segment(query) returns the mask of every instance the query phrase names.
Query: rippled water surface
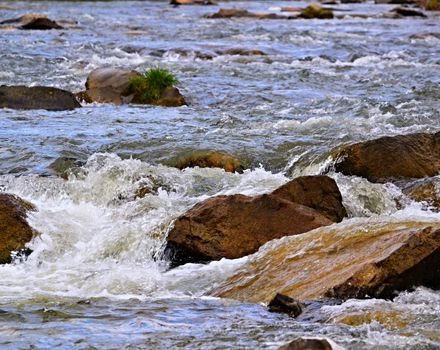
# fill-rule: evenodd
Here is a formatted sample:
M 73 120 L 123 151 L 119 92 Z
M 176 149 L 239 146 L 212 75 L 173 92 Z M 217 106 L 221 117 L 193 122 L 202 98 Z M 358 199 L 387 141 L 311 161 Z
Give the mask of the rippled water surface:
M 267 312 L 264 306 L 202 297 L 212 286 L 230 276 L 247 258 L 201 265 L 188 265 L 169 271 L 161 255 L 166 234 L 174 219 L 194 204 L 213 195 L 240 193 L 252 195 L 268 192 L 298 175 L 319 173 L 331 163 L 331 151 L 340 145 L 385 135 L 440 130 L 440 60 L 439 17 L 432 13 L 428 19 L 348 18 L 331 20 L 300 20 L 208 19 L 203 16 L 218 11 L 219 6 L 174 7 L 159 1 L 90 2 L 51 1 L 1 2 L 0 20 L 18 17 L 29 12 L 44 13 L 70 29 L 51 31 L 0 30 L 0 84 L 50 85 L 80 92 L 90 71 L 101 66 L 122 67 L 141 71 L 158 66 L 172 70 L 180 80 L 179 88 L 188 100 L 188 106 L 173 108 L 89 104 L 78 110 L 63 112 L 0 110 L 0 190 L 17 194 L 36 204 L 39 210 L 28 218 L 41 235 L 29 245 L 35 251 L 26 262 L 0 266 L 0 347 L 7 349 L 175 349 L 275 348 L 297 336 L 326 336 L 349 349 L 440 349 L 440 293 L 421 288 L 392 300 L 347 301 L 341 305 L 325 306 L 321 311 L 327 323 L 292 319 Z M 330 173 L 339 185 L 350 216 L 418 218 L 437 221 L 439 216 L 408 200 L 403 208 L 398 208 L 394 199 L 403 196 L 395 186 L 372 184 L 363 179 Z M 218 169 L 190 169 L 182 171 L 166 166 L 168 160 L 186 150 L 215 149 L 232 152 L 250 168 L 243 174 L 230 174 Z M 340 315 L 365 310 L 388 310 L 405 321 L 404 325 L 373 321 L 356 326 L 339 325 L 330 321 Z M 80 174 L 65 180 L 49 175 L 48 165 L 62 155 L 87 161 Z M 301 2 L 273 1 L 238 2 L 222 2 L 221 7 L 245 8 L 257 12 L 277 12 L 281 6 L 306 6 Z M 394 6 L 367 4 L 334 5 L 349 12 L 373 15 L 390 11 Z M 230 48 L 260 49 L 267 55 L 238 56 L 221 53 Z M 134 199 L 137 188 L 146 185 L 156 189 L 145 197 Z

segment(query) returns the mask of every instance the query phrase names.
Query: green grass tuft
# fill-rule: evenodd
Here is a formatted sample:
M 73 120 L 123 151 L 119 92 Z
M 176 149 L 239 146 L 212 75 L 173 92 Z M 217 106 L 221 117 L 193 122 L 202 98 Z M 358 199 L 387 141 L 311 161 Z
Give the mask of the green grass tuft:
M 154 68 L 145 72 L 144 75 L 136 77 L 130 79 L 127 91 L 127 95 L 132 93 L 134 96 L 133 101 L 136 101 L 138 103 L 150 103 L 159 100 L 161 93 L 165 87 L 172 87 L 179 83 L 178 79 L 171 73 L 167 69 Z

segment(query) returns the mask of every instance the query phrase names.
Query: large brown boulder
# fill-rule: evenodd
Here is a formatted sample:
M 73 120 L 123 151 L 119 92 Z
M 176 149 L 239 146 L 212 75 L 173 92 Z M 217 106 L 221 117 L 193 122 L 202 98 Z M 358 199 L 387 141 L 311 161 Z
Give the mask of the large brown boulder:
M 370 181 L 382 183 L 403 179 L 429 177 L 437 175 L 440 170 L 440 132 L 435 134 L 423 133 L 385 137 L 355 144 L 342 148 L 336 156 L 337 160 L 335 166 L 335 170 L 346 175 L 354 175 L 366 178 Z
M 182 169 L 190 167 L 211 168 L 221 168 L 228 172 L 237 172 L 241 173 L 244 169 L 240 161 L 234 156 L 225 152 L 220 151 L 206 150 L 201 150 L 199 151 L 195 151 L 183 154 L 175 159 L 169 161 L 169 165 Z
M 25 244 L 31 240 L 35 232 L 29 225 L 26 220 L 28 210 L 35 210 L 31 203 L 26 202 L 15 196 L 8 194 L 0 193 L 0 264 L 11 263 L 11 252 L 17 252 L 25 248 Z
M 70 110 L 81 107 L 73 94 L 67 91 L 51 87 L 37 86 L 32 87 L 20 86 L 4 86 L 0 86 L 0 108 L 5 108 L 29 110 L 34 109 L 44 109 L 53 111 Z
M 140 73 L 132 70 L 109 68 L 98 68 L 90 73 L 85 84 L 87 90 L 77 93 L 77 97 L 81 100 L 88 103 L 96 102 L 101 103 L 110 103 L 118 105 L 128 103 L 133 103 L 142 104 L 141 96 L 137 96 L 129 91 L 130 80 L 134 78 L 142 76 Z M 163 89 L 158 100 L 149 102 L 149 104 L 171 107 L 181 106 L 186 104 L 184 97 L 180 93 L 178 89 L 170 86 Z
M 196 205 L 185 214 L 177 219 L 167 238 L 166 252 L 174 266 L 190 262 L 198 262 L 216 260 L 223 258 L 233 259 L 245 256 L 256 252 L 262 244 L 276 238 L 303 233 L 318 227 L 333 224 L 330 220 L 311 208 L 286 200 L 272 194 L 266 194 L 254 197 L 237 194 L 238 195 L 214 197 Z
M 130 79 L 140 76 L 141 74 L 135 71 L 123 69 L 107 68 L 99 68 L 92 71 L 88 76 L 85 84 L 86 88 L 85 92 L 80 93 L 80 97 L 88 103 L 94 102 L 105 103 L 122 104 L 125 100 L 123 93 L 128 87 Z
M 210 295 L 236 299 L 248 302 L 269 302 L 277 292 L 302 301 L 331 297 L 342 299 L 368 297 L 393 297 L 395 292 L 410 289 L 416 286 L 425 286 L 436 289 L 440 288 L 440 223 L 401 222 L 395 223 L 372 223 L 368 221 L 347 226 L 342 224 L 325 227 L 300 235 L 285 238 L 272 244 L 268 244 L 234 275 L 212 291 Z
M 332 178 L 322 175 L 317 176 L 305 176 L 296 178 L 277 189 L 272 193 L 279 197 L 314 209 L 334 222 L 340 222 L 347 214 L 346 210 L 342 203 L 342 196 L 336 183 Z

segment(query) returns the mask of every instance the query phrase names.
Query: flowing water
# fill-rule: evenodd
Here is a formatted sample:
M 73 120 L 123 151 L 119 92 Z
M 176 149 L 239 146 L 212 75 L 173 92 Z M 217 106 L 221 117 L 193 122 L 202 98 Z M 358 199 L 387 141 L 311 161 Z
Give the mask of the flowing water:
M 179 87 L 190 105 L 177 108 L 89 104 L 78 110 L 64 112 L 0 110 L 0 190 L 17 194 L 39 207 L 28 219 L 41 234 L 28 246 L 34 251 L 27 260 L 0 266 L 0 349 L 244 349 L 249 348 L 273 349 L 297 336 L 324 336 L 349 349 L 440 349 L 440 293 L 423 288 L 401 294 L 394 301 L 374 300 L 350 300 L 340 305 L 325 305 L 320 311 L 329 322 L 297 321 L 286 316 L 269 313 L 264 306 L 206 297 L 206 292 L 245 264 L 248 258 L 215 262 L 205 265 L 189 264 L 169 271 L 162 255 L 166 234 L 174 219 L 198 202 L 214 195 L 240 193 L 252 195 L 268 192 L 296 176 L 323 172 L 332 163 L 331 151 L 339 145 L 386 135 L 440 131 L 440 60 L 439 17 L 402 19 L 274 20 L 209 20 L 202 16 L 218 11 L 218 6 L 192 6 L 176 8 L 159 1 L 90 2 L 46 1 L 13 2 L 1 1 L 0 20 L 18 17 L 28 12 L 43 13 L 70 26 L 69 30 L 49 31 L 0 30 L 0 84 L 52 85 L 74 91 L 80 91 L 90 70 L 106 66 L 143 70 L 158 66 L 172 70 L 180 80 Z M 345 221 L 399 219 L 440 220 L 439 215 L 404 197 L 398 188 L 390 184 L 382 185 L 329 172 L 338 183 L 351 218 Z M 189 169 L 182 171 L 162 165 L 181 152 L 196 149 L 219 149 L 235 154 L 250 168 L 242 174 L 231 174 L 218 169 Z M 383 310 L 399 315 L 400 324 L 370 320 L 352 327 L 334 322 L 340 315 Z M 79 173 L 66 181 L 50 174 L 47 166 L 59 156 L 74 157 L 87 162 Z M 222 7 L 246 8 L 256 12 L 277 12 L 281 6 L 304 6 L 304 3 L 274 1 L 268 2 L 223 2 Z M 367 4 L 337 5 L 354 13 L 376 14 L 388 11 L 394 6 Z M 220 53 L 236 47 L 265 51 L 263 56 L 239 56 Z M 155 189 L 143 198 L 135 198 L 136 191 L 144 185 Z

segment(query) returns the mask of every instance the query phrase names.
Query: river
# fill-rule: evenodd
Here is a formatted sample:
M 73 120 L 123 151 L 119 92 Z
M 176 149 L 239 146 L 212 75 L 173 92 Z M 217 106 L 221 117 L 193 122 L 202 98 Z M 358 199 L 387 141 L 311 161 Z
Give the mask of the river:
M 349 300 L 340 305 L 325 305 L 321 311 L 329 318 L 356 310 L 389 310 L 405 314 L 409 320 L 403 328 L 373 320 L 357 326 L 296 320 L 268 312 L 265 306 L 205 296 L 207 291 L 234 273 L 248 258 L 216 261 L 207 265 L 189 264 L 169 271 L 161 255 L 168 230 L 176 218 L 197 203 L 214 195 L 239 193 L 254 195 L 270 191 L 298 175 L 319 174 L 332 164 L 331 151 L 341 145 L 386 135 L 440 131 L 440 59 L 439 18 L 418 19 L 350 18 L 327 20 L 300 20 L 208 19 L 203 16 L 218 11 L 219 6 L 170 6 L 164 1 L 71 2 L 67 1 L 1 1 L 0 20 L 18 17 L 28 12 L 43 13 L 70 26 L 67 30 L 38 31 L 0 30 L 0 84 L 49 85 L 80 92 L 90 71 L 101 66 L 121 67 L 143 71 L 154 66 L 169 69 L 179 78 L 179 87 L 189 106 L 174 108 L 86 104 L 80 109 L 64 112 L 0 110 L 0 190 L 19 195 L 39 207 L 28 220 L 41 234 L 29 245 L 33 252 L 26 261 L 0 267 L 0 349 L 274 349 L 297 336 L 326 336 L 347 349 L 440 349 L 440 293 L 424 288 L 402 293 L 394 300 Z M 395 200 L 403 195 L 393 184 L 373 184 L 361 178 L 330 173 L 340 187 L 349 216 L 347 223 L 360 217 L 375 221 L 389 217 L 440 220 L 440 215 L 408 200 L 400 207 Z M 189 169 L 182 171 L 166 166 L 167 161 L 187 150 L 212 149 L 227 151 L 242 159 L 249 169 L 242 174 L 231 174 L 219 169 Z M 66 181 L 50 173 L 48 165 L 60 156 L 74 157 L 86 162 L 80 173 Z M 221 7 L 245 8 L 257 12 L 275 12 L 284 6 L 305 6 L 301 2 L 283 1 L 222 2 Z M 369 3 L 337 5 L 341 9 L 372 15 L 390 11 L 394 6 Z M 260 49 L 267 55 L 238 56 L 220 53 L 231 48 Z M 146 184 L 156 189 L 143 198 L 133 198 L 137 188 Z

